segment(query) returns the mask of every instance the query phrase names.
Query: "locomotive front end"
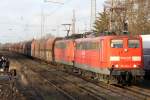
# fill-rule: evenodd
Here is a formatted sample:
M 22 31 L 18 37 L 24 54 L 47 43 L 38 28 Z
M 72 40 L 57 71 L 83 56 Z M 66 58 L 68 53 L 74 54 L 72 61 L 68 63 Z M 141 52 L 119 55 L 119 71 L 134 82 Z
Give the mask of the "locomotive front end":
M 121 81 L 130 81 L 135 80 L 135 82 L 137 78 L 141 78 L 140 79 L 144 76 L 143 66 L 142 47 L 142 41 L 140 37 L 118 37 L 116 38 L 111 38 L 110 41 L 109 57 L 109 61 L 111 68 L 110 67 L 111 73 L 111 75 L 117 77 L 118 80 Z

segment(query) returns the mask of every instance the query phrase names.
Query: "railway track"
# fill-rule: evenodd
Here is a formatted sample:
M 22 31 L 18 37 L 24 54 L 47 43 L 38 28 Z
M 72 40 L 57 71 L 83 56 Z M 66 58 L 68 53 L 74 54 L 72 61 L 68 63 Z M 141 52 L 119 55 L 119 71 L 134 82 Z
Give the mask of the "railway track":
M 122 87 L 114 85 L 110 85 L 102 82 L 98 82 L 96 81 L 90 80 L 84 77 L 80 77 L 83 79 L 87 81 L 88 82 L 90 82 L 96 85 L 109 90 L 115 93 L 122 95 L 122 97 L 126 97 L 137 100 L 137 99 L 142 100 L 149 100 L 150 98 L 150 90 L 146 92 L 145 93 L 143 88 L 136 89 L 131 87 L 132 88 L 128 87 Z
M 92 91 L 84 88 L 84 87 L 82 87 L 76 84 L 76 86 L 80 91 L 83 91 L 86 92 L 87 94 L 90 95 L 91 97 L 93 97 L 94 100 L 108 100 L 105 98 L 99 95 L 96 94 L 95 92 L 91 92 Z M 52 82 L 49 80 L 46 79 L 50 83 L 53 84 L 54 86 L 57 87 L 58 89 L 61 89 L 61 90 L 63 94 L 65 94 L 68 95 L 68 96 L 70 100 L 77 100 L 78 98 L 76 98 L 72 96 L 70 94 L 68 95 L 68 93 L 64 91 L 64 89 L 62 89 L 62 87 L 59 85 L 57 86 L 57 85 L 54 85 L 54 84 L 57 84 L 57 82 L 56 81 L 52 81 Z M 71 86 L 75 86 L 74 83 L 70 83 Z M 65 80 L 65 81 L 69 81 L 64 78 L 63 78 L 63 82 Z M 59 80 L 62 80 L 62 79 L 59 78 Z M 43 75 L 42 76 L 44 77 Z M 61 77 L 62 78 L 62 77 Z M 64 92 L 63 92 L 64 91 Z M 80 97 L 79 98 L 80 98 Z
M 145 98 L 145 99 L 150 98 L 150 89 L 149 91 L 138 87 L 126 87 L 124 88 L 135 93 L 140 94 L 146 97 Z
M 35 71 L 31 69 L 26 69 L 27 71 L 28 72 L 37 74 L 35 75 L 41 79 L 41 81 L 45 82 L 43 83 L 47 85 L 51 88 L 52 87 L 58 92 L 62 95 L 64 96 L 62 97 L 65 97 L 66 100 L 74 100 L 76 99 L 67 92 L 60 87 L 56 85 L 58 84 L 55 84 L 55 82 L 51 81 L 46 78 L 42 76 L 38 73 Z M 39 89 L 35 88 L 34 87 L 33 85 L 32 88 L 34 90 L 38 96 L 39 99 L 39 97 L 42 98 L 38 100 L 45 100 L 43 96 L 41 96 L 43 95 L 39 93 Z M 29 79 L 28 81 L 30 81 Z M 30 83 L 32 83 L 31 81 Z M 26 72 L 26 74 L 27 74 L 27 73 Z M 63 99 L 64 99 L 65 98 L 63 98 Z
M 106 93 L 108 94 L 104 94 L 107 95 L 109 95 L 111 93 L 115 93 L 119 95 L 120 97 L 124 97 L 125 99 L 126 100 L 130 99 L 134 100 L 138 99 L 136 97 L 126 94 L 127 93 L 123 90 L 122 92 L 121 89 L 116 89 L 116 87 L 114 91 L 110 86 L 103 85 L 105 84 L 101 85 L 96 84 L 97 86 L 98 88 L 98 86 L 103 88 L 103 91 L 105 89 L 110 91 Z M 94 87 L 88 87 L 87 89 L 87 85 L 85 89 L 85 87 L 81 87 L 81 86 L 79 87 L 89 92 L 90 94 L 94 91 L 94 96 L 96 93 L 96 95 L 100 93 L 98 90 L 94 90 L 93 88 Z M 52 69 L 45 69 L 43 72 L 47 71 L 49 71 L 50 74 L 52 72 L 50 70 Z M 107 98 L 102 98 L 100 99 L 104 100 Z M 38 72 L 38 73 L 42 73 L 42 72 Z M 85 81 L 88 82 L 88 80 Z M 68 81 L 67 79 L 66 81 Z M 91 84 L 90 82 L 89 84 Z M 45 65 L 46 65 L 46 64 L 45 63 Z M 40 66 L 39 65 L 39 67 L 40 67 Z M 35 72 L 35 69 L 34 70 Z M 60 70 L 60 72 L 61 72 L 61 71 Z M 64 73 L 63 72 L 63 74 L 64 74 Z M 62 78 L 62 77 L 61 76 L 61 78 Z M 74 83 L 74 82 L 73 81 L 73 83 Z M 92 84 L 93 84 L 93 83 L 92 82 Z M 124 95 L 124 93 L 125 93 L 125 94 Z
M 144 94 L 147 94 L 147 96 L 150 96 L 150 89 L 146 89 L 136 86 L 135 86 L 130 87 L 137 90 L 135 91 L 140 91 Z
M 102 87 L 111 91 L 119 94 L 123 96 L 127 96 L 126 97 L 134 99 L 134 97 L 136 97 L 140 100 L 150 100 L 150 90 L 145 89 L 135 86 L 126 87 L 122 86 L 114 85 L 110 85 L 103 82 L 99 82 L 92 80 L 90 80 L 84 77 L 80 77 L 83 79 L 89 82 L 91 82 L 96 85 Z M 75 75 L 74 73 L 73 75 Z M 76 76 L 78 76 L 77 74 Z
M 54 87 L 61 93 L 65 96 L 70 100 L 76 100 L 74 97 L 65 91 L 60 87 L 56 85 L 55 86 L 55 82 L 54 84 L 53 82 L 48 80 L 45 78 L 43 79 L 49 83 L 49 85 L 50 85 Z
M 95 93 L 95 91 L 90 90 L 92 89 L 88 89 L 82 86 L 82 87 L 77 84 L 74 83 L 63 77 L 58 78 L 58 76 L 57 78 L 59 81 L 49 79 L 46 74 L 45 70 L 41 71 L 42 70 L 38 71 L 36 69 L 30 68 L 33 72 L 38 73 L 45 81 L 49 83 L 49 85 L 54 87 L 60 92 L 64 95 L 70 100 L 79 100 L 83 97 L 74 96 L 74 95 L 70 93 L 68 93 L 72 90 L 68 91 L 64 88 L 64 85 L 58 83 L 62 83 L 69 82 L 68 86 L 69 85 L 72 89 L 74 87 L 78 89 L 78 90 L 83 92 L 87 94 L 88 98 L 89 96 L 93 98 L 90 100 L 94 100 L 92 99 L 97 100 L 108 100 L 104 97 L 103 97 L 97 93 Z M 26 64 L 22 62 L 25 66 Z M 57 76 L 55 73 L 54 77 L 55 75 Z M 52 71 L 47 71 L 50 72 Z
M 117 93 L 123 96 L 127 96 L 126 97 L 134 99 L 136 97 L 140 100 L 149 100 L 150 98 L 150 90 L 141 88 L 136 86 L 126 87 L 120 87 L 112 85 L 109 85 L 102 82 L 98 83 L 94 81 L 92 81 L 83 77 L 80 77 L 81 78 L 87 81 L 88 83 L 89 81 L 97 85 L 98 86 L 102 87 L 106 89 L 108 89 L 113 92 Z M 75 76 L 79 77 L 78 75 Z M 119 89 L 120 92 L 118 92 Z M 131 96 L 129 96 L 130 93 Z M 73 73 L 68 73 L 71 74 Z M 56 67 L 55 65 L 54 67 Z M 75 75 L 74 73 L 73 75 Z
M 126 97 L 134 99 L 134 97 L 137 97 L 138 99 L 145 100 L 149 100 L 150 98 L 150 90 L 141 88 L 136 86 L 126 87 L 120 87 L 119 85 L 119 87 L 116 85 L 111 85 L 101 82 L 99 82 L 87 79 L 88 78 L 82 77 L 80 76 L 75 74 L 69 73 L 70 74 L 74 75 L 83 79 L 88 82 L 94 83 L 96 85 L 109 90 L 113 92 L 121 95 Z

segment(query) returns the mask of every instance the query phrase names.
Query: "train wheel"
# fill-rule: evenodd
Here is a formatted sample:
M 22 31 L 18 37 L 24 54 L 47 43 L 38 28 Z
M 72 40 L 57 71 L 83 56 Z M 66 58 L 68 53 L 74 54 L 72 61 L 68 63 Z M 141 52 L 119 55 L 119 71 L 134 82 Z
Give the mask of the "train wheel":
M 107 84 L 111 83 L 110 82 L 110 76 L 108 75 L 100 74 L 99 79 L 99 81 L 101 81 Z
M 132 82 L 133 78 L 132 73 L 130 72 L 126 72 L 126 85 L 130 86 Z
M 73 73 L 79 74 L 77 73 L 79 73 L 79 69 L 77 68 L 73 68 Z
M 82 75 L 82 71 L 83 70 L 79 69 L 79 73 L 77 74 Z

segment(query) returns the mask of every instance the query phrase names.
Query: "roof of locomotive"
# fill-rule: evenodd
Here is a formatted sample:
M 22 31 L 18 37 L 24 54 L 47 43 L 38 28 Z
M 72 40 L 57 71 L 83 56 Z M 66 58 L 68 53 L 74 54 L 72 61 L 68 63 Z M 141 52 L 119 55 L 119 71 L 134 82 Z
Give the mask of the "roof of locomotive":
M 62 39 L 56 40 L 56 43 L 65 42 L 74 41 L 76 39 L 70 39 L 72 38 L 68 39 L 64 39 L 66 38 Z
M 136 39 L 141 37 L 137 36 L 134 36 L 122 35 L 121 36 L 117 35 L 111 35 L 107 36 L 101 36 L 97 37 L 85 38 L 81 38 L 74 40 L 77 41 L 90 41 L 88 40 L 93 41 L 101 39 L 112 39 L 125 38 L 134 39 L 132 38 Z
M 93 41 L 101 39 L 113 39 L 111 38 L 115 39 L 120 38 L 125 38 L 134 39 L 132 38 L 136 39 L 141 37 L 137 35 L 137 36 L 121 35 L 122 36 L 116 35 L 109 35 L 107 36 L 91 37 L 85 38 L 84 37 L 82 38 L 72 39 L 74 38 L 67 38 L 69 39 L 66 38 L 60 39 L 56 41 L 57 43 L 62 42 L 77 41 L 75 42 L 86 41 Z

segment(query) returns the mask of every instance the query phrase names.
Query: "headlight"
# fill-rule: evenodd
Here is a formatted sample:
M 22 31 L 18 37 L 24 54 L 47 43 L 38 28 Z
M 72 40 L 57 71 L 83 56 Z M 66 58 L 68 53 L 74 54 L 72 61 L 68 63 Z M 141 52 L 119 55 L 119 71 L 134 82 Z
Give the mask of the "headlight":
M 115 68 L 118 68 L 119 67 L 118 63 L 116 66 L 115 64 Z
M 1 68 L 0 71 L 3 72 L 5 70 Z
M 137 65 L 134 64 L 133 67 L 136 68 L 137 68 Z
M 132 61 L 141 61 L 141 57 L 139 56 L 132 56 Z
M 110 56 L 110 61 L 120 61 L 120 56 Z

